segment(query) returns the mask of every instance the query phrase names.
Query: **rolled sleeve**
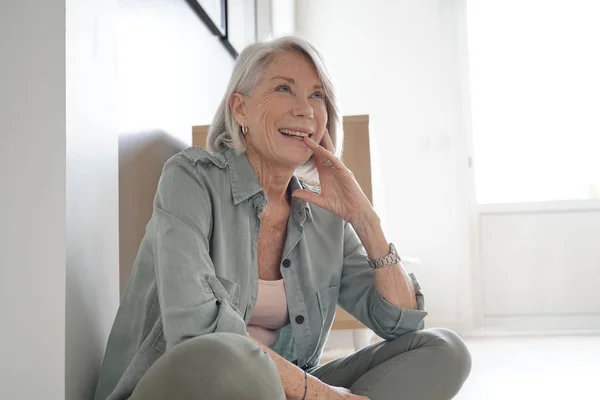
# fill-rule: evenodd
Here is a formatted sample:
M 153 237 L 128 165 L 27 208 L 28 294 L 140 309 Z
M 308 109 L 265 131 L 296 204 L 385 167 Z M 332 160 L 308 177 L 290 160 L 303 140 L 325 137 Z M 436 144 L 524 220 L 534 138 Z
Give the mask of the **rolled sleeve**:
M 409 274 L 414 286 L 417 309 L 402 308 L 390 303 L 376 291 L 374 273 L 368 264 L 366 252 L 354 230 L 350 224 L 346 224 L 344 236 L 344 259 L 339 300 L 340 306 L 373 331 L 379 336 L 386 340 L 390 340 L 407 333 L 419 330 L 424 328 L 424 320 L 427 315 L 424 298 L 420 285 L 414 274 Z
M 379 336 L 389 340 L 409 332 L 424 329 L 424 320 L 428 313 L 424 309 L 424 297 L 421 291 L 420 284 L 413 273 L 409 274 L 414 286 L 416 297 L 417 309 L 402 308 L 392 304 L 379 294 L 373 303 L 372 314 L 377 317 L 373 321 L 378 324 Z
M 178 155 L 170 159 L 165 165 L 159 183 L 154 205 L 154 212 L 150 224 L 153 234 L 154 266 L 164 334 L 169 348 L 189 338 L 215 332 L 228 332 L 246 335 L 245 324 L 239 312 L 230 301 L 225 289 L 215 276 L 214 267 L 209 254 L 209 234 L 211 227 L 211 213 L 210 196 L 194 165 L 182 156 Z

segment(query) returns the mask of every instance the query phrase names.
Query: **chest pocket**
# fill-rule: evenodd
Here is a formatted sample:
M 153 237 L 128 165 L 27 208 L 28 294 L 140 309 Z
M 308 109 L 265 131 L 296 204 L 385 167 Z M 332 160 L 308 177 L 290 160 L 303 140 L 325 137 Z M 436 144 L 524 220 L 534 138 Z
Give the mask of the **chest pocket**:
M 335 313 L 339 291 L 340 285 L 335 286 L 320 290 L 317 294 L 319 306 L 321 312 L 323 329 L 329 329 L 333 321 Z
M 218 280 L 221 284 L 225 290 L 228 298 L 231 304 L 238 308 L 239 305 L 240 291 L 240 287 L 238 283 L 229 280 L 220 276 L 217 276 Z M 219 297 L 216 292 L 217 297 Z

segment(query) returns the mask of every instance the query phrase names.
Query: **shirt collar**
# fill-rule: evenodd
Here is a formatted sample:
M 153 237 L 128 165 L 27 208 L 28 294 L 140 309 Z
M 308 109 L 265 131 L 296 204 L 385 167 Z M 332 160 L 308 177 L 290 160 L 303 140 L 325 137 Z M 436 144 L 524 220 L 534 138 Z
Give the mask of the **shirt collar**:
M 256 175 L 245 154 L 239 154 L 233 149 L 228 148 L 223 153 L 229 167 L 229 174 L 233 199 L 235 205 L 247 200 L 258 193 L 264 193 L 263 189 L 258 181 Z M 313 222 L 313 218 L 310 203 L 292 196 L 291 201 L 290 211 L 297 222 L 302 225 L 307 218 Z M 305 188 L 302 183 L 296 176 L 292 176 L 289 186 L 291 192 Z
M 234 204 L 237 205 L 263 190 L 259 183 L 255 173 L 250 164 L 245 154 L 237 154 L 235 150 L 229 148 L 224 151 L 224 155 L 227 161 Z

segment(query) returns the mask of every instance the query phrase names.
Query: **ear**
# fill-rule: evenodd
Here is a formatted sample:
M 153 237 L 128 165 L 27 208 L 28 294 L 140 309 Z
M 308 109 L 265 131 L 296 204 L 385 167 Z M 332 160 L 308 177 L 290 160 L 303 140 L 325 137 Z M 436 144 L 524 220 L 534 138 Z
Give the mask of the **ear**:
M 234 117 L 239 125 L 246 125 L 247 115 L 246 104 L 246 100 L 242 95 L 238 93 L 234 93 L 231 97 L 229 101 L 229 106 L 232 112 Z

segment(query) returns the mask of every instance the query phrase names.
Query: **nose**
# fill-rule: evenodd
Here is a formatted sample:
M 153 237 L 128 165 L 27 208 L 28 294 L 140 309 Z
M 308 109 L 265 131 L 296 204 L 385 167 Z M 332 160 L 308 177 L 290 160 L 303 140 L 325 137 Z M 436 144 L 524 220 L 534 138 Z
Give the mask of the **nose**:
M 313 118 L 313 109 L 309 102 L 307 98 L 299 96 L 297 96 L 295 103 L 292 109 L 292 115 L 295 117 Z

